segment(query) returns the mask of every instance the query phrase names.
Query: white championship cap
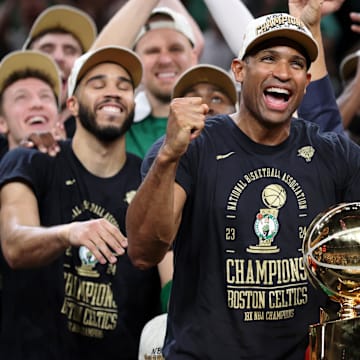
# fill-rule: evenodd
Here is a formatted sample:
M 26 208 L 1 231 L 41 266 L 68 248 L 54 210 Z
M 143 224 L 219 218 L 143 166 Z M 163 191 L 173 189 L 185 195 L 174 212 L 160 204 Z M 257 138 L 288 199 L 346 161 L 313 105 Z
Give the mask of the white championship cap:
M 72 6 L 64 5 L 55 5 L 49 7 L 40 14 L 33 23 L 28 36 L 23 46 L 23 50 L 29 48 L 34 39 L 41 35 L 56 29 L 61 29 L 70 33 L 80 42 L 84 52 L 90 48 L 97 35 L 97 31 L 95 23 L 91 17 L 85 12 Z
M 171 9 L 167 7 L 158 7 L 153 9 L 146 24 L 142 27 L 134 43 L 134 47 L 140 39 L 143 36 L 150 30 L 166 28 L 175 30 L 181 33 L 188 38 L 193 47 L 195 43 L 195 38 L 190 24 L 184 15 Z M 170 19 L 162 20 L 158 20 L 154 19 L 156 15 L 160 15 L 164 16 Z
M 134 52 L 127 48 L 118 46 L 106 46 L 95 50 L 87 52 L 78 58 L 75 62 L 68 80 L 68 97 L 72 96 L 78 84 L 83 77 L 90 69 L 99 64 L 107 62 L 118 64 L 128 72 L 133 82 L 134 88 L 138 86 L 142 77 L 142 64 L 138 56 Z
M 247 26 L 244 37 L 242 47 L 239 53 L 238 57 L 242 60 L 246 54 L 247 54 L 258 45 L 270 39 L 277 38 L 284 38 L 289 39 L 299 44 L 303 48 L 312 63 L 317 58 L 318 52 L 318 46 L 309 29 L 304 24 L 302 21 L 286 13 L 275 13 L 272 14 L 253 19 Z
M 41 74 L 46 78 L 48 78 L 48 83 L 54 92 L 58 105 L 60 104 L 62 83 L 61 80 L 60 72 L 56 63 L 49 55 L 38 51 L 30 50 L 20 50 L 11 52 L 2 59 L 0 65 L 0 92 L 3 92 L 5 84 L 11 76 L 16 73 L 28 70 L 36 71 Z

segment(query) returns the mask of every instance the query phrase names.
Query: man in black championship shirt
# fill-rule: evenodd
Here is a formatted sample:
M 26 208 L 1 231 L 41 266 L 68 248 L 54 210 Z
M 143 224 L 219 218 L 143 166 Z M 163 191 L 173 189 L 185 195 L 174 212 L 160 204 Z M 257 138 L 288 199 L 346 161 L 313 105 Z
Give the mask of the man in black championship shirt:
M 1 200 L 0 229 L 3 253 L 8 265 L 4 270 L 3 331 L 0 338 L 0 355 L 6 359 L 92 359 L 106 358 L 136 359 L 140 332 L 145 323 L 159 312 L 159 296 L 160 286 L 157 267 L 142 271 L 132 265 L 126 253 L 125 214 L 140 182 L 140 159 L 125 152 L 125 133 L 132 123 L 134 110 L 134 90 L 141 80 L 143 66 L 135 53 L 122 47 L 105 47 L 85 54 L 76 61 L 69 80 L 67 106 L 76 119 L 76 130 L 73 139 L 60 142 L 61 150 L 55 158 L 34 149 L 19 148 L 9 151 L 3 159 L 0 171 Z
M 163 354 L 166 360 L 220 359 L 303 360 L 307 349 L 309 325 L 319 321 L 319 309 L 326 304 L 327 296 L 309 283 L 303 263 L 302 244 L 307 227 L 316 215 L 334 203 L 359 200 L 360 194 L 360 148 L 347 137 L 334 133 L 322 133 L 318 125 L 292 117 L 303 97 L 311 78 L 310 65 L 318 56 L 318 46 L 313 34 L 320 33 L 321 0 L 289 1 L 289 7 L 304 4 L 304 14 L 313 13 L 312 21 L 305 24 L 300 18 L 284 13 L 268 14 L 248 23 L 242 49 L 232 63 L 233 74 L 241 86 L 239 109 L 235 114 L 206 117 L 209 108 L 200 97 L 176 98 L 171 103 L 166 135 L 160 147 L 151 149 L 144 161 L 152 164 L 127 211 L 128 254 L 135 265 L 143 269 L 150 268 L 159 262 L 172 245 L 174 253 L 174 272 Z

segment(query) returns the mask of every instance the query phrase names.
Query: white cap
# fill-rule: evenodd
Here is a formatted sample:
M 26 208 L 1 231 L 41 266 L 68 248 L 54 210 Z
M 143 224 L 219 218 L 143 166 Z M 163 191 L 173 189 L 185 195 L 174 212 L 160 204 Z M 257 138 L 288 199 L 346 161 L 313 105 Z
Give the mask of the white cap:
M 72 6 L 64 5 L 54 5 L 41 12 L 34 22 L 30 30 L 29 35 L 24 44 L 23 49 L 29 48 L 34 39 L 41 35 L 56 29 L 62 29 L 69 32 L 71 34 L 80 42 L 84 52 L 90 48 L 97 35 L 97 31 L 95 23 L 91 17 L 85 12 Z
M 150 30 L 166 28 L 175 30 L 181 33 L 188 38 L 192 46 L 196 45 L 195 44 L 195 38 L 190 24 L 184 15 L 171 9 L 167 7 L 158 7 L 153 9 L 146 24 L 142 27 L 134 43 L 134 47 L 140 39 L 143 36 Z M 157 15 L 163 15 L 170 19 L 168 20 L 156 20 L 152 18 Z
M 49 55 L 38 51 L 30 50 L 20 50 L 11 52 L 2 59 L 0 65 L 0 92 L 2 92 L 7 81 L 15 73 L 28 70 L 34 70 L 48 78 L 48 83 L 56 95 L 57 104 L 59 105 L 61 100 L 61 89 L 62 85 L 60 72 L 56 63 Z
M 358 62 L 359 64 L 360 53 L 360 49 L 348 55 L 341 61 L 340 66 L 340 74 L 343 81 L 345 81 L 349 80 L 354 77 L 357 70 Z
M 134 52 L 127 48 L 118 46 L 106 46 L 95 50 L 87 52 L 78 58 L 75 62 L 68 80 L 68 97 L 72 96 L 79 82 L 90 69 L 99 64 L 108 62 L 117 64 L 124 68 L 129 74 L 133 82 L 134 88 L 138 86 L 142 77 L 142 64 L 138 56 Z
M 138 360 L 159 359 L 157 360 L 163 359 L 162 354 L 162 350 L 165 338 L 166 333 L 167 319 L 167 313 L 164 313 L 155 317 L 148 322 L 144 327 L 141 334 L 139 347 Z
M 275 38 L 284 38 L 289 39 L 299 44 L 305 51 L 311 62 L 312 62 L 317 58 L 318 52 L 318 46 L 309 29 L 304 24 L 302 21 L 286 13 L 275 13 L 272 14 L 253 19 L 247 26 L 245 33 L 241 50 L 238 57 L 242 60 L 246 54 L 247 54 L 256 46 L 267 40 Z

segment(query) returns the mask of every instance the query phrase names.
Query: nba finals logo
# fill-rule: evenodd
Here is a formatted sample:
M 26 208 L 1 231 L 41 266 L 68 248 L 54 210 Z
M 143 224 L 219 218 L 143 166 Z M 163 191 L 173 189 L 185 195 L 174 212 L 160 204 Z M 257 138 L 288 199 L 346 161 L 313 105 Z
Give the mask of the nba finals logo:
M 279 247 L 272 245 L 272 243 L 274 238 L 278 232 L 279 227 L 279 223 L 277 219 L 279 209 L 285 204 L 287 195 L 285 189 L 280 185 L 276 184 L 272 184 L 265 187 L 262 193 L 262 200 L 266 208 L 260 209 L 259 213 L 256 215 L 256 219 L 254 225 L 254 230 L 259 240 L 258 244 L 254 246 L 250 246 L 247 248 L 247 252 L 254 253 L 275 253 L 279 252 Z

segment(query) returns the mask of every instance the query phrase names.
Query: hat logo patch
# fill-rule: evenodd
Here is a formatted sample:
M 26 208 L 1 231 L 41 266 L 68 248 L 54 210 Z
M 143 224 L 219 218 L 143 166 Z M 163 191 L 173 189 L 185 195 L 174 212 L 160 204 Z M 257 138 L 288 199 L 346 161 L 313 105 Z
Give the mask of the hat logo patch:
M 273 30 L 285 28 L 291 28 L 299 31 L 306 32 L 305 27 L 302 21 L 291 16 L 287 16 L 286 14 L 282 14 L 280 15 L 275 15 L 269 16 L 267 17 L 265 22 L 260 25 L 256 28 L 256 35 L 260 35 Z

